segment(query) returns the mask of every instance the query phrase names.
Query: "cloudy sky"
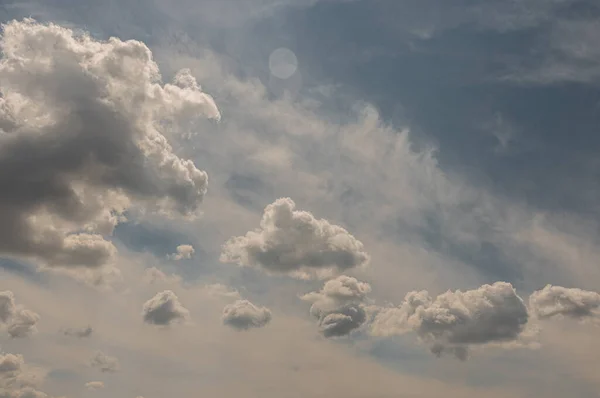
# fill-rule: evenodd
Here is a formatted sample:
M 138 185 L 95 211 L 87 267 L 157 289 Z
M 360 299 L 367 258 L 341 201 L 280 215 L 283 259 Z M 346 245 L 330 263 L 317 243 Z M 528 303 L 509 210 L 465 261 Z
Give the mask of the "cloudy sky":
M 0 392 L 0 398 L 158 398 L 171 397 L 342 398 L 599 397 L 600 271 L 599 138 L 600 104 L 600 8 L 592 1 L 562 0 L 104 0 L 0 0 Z

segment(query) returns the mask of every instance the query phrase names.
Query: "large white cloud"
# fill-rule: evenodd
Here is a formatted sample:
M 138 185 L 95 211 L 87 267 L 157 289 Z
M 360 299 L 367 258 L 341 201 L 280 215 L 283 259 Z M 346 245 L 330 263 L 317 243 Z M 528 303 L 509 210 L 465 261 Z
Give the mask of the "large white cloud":
M 223 311 L 222 320 L 224 324 L 238 330 L 247 330 L 253 328 L 259 328 L 267 325 L 271 321 L 272 315 L 270 310 L 265 307 L 259 307 L 247 300 L 237 300 L 237 301 L 224 307 Z
M 403 303 L 399 307 L 379 309 L 372 322 L 372 334 L 378 336 L 390 336 L 414 331 L 424 343 L 428 344 L 432 352 L 439 355 L 446 351 L 452 353 L 461 359 L 465 359 L 469 345 L 480 345 L 515 341 L 525 329 L 529 316 L 527 309 L 523 301 L 517 294 L 511 284 L 503 282 L 497 282 L 492 285 L 484 285 L 477 289 L 465 291 L 449 291 L 433 298 L 425 291 L 415 291 L 407 294 Z
M 367 283 L 358 281 L 356 278 L 342 275 L 332 280 L 327 281 L 321 291 L 317 292 L 312 292 L 302 296 L 302 299 L 312 303 L 310 313 L 319 320 L 319 324 L 321 331 L 325 337 L 345 336 L 361 326 L 367 319 L 367 313 L 365 305 L 367 295 L 371 290 L 371 286 Z
M 529 301 L 529 309 L 540 319 L 545 319 L 557 317 L 566 317 L 578 319 L 595 318 L 600 318 L 600 293 L 574 288 L 567 288 L 560 286 L 547 285 L 542 289 L 531 294 Z
M 32 20 L 5 23 L 0 41 L 0 169 L 0 218 L 3 222 L 0 238 L 0 254 L 35 259 L 47 266 L 73 267 L 82 266 L 96 268 L 112 262 L 116 251 L 115 246 L 104 238 L 123 217 L 124 211 L 133 206 L 188 216 L 195 213 L 207 190 L 207 174 L 196 167 L 192 161 L 178 158 L 165 136 L 178 129 L 182 122 L 200 116 L 219 119 L 219 113 L 211 97 L 202 92 L 189 70 L 179 71 L 172 84 L 161 84 L 159 70 L 149 49 L 139 41 L 124 41 L 114 38 L 104 42 L 53 24 L 39 24 Z
M 166 290 L 158 293 L 143 305 L 143 318 L 146 323 L 165 326 L 177 321 L 185 320 L 189 318 L 189 312 L 181 303 L 175 293 L 169 290 Z
M 234 237 L 224 244 L 220 261 L 236 263 L 243 266 L 259 266 L 272 273 L 286 273 L 298 276 L 311 276 L 318 275 L 320 271 L 330 272 L 341 271 L 351 268 L 366 265 L 369 260 L 368 254 L 364 251 L 363 244 L 342 227 L 334 225 L 323 219 L 317 219 L 309 212 L 295 210 L 295 202 L 289 198 L 281 198 L 266 207 L 259 228 L 242 236 Z

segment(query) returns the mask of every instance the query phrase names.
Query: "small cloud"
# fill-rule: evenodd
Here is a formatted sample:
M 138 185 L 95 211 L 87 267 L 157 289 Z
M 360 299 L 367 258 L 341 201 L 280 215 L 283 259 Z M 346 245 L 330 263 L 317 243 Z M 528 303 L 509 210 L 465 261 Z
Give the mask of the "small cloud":
M 253 328 L 260 328 L 265 326 L 270 322 L 272 317 L 271 312 L 267 307 L 258 307 L 247 300 L 238 300 L 234 303 L 224 307 L 222 319 L 224 324 L 238 330 L 247 330 Z
M 157 294 L 145 303 L 142 311 L 144 322 L 151 324 L 167 326 L 176 321 L 185 320 L 189 318 L 189 312 L 180 302 L 177 296 L 170 289 Z
M 366 265 L 369 260 L 368 254 L 364 251 L 363 244 L 343 228 L 323 219 L 317 219 L 309 212 L 295 210 L 295 202 L 289 198 L 281 198 L 266 207 L 259 228 L 244 235 L 232 238 L 224 244 L 220 259 L 222 262 L 235 263 L 242 266 L 256 266 L 273 273 L 282 273 L 301 278 L 326 275 L 335 272 Z
M 91 336 L 93 332 L 93 328 L 90 326 L 83 328 L 70 328 L 62 330 L 62 332 L 65 336 L 81 338 L 87 338 Z
M 114 357 L 109 356 L 98 350 L 91 359 L 90 363 L 92 367 L 97 368 L 106 373 L 113 373 L 119 371 L 120 365 L 118 359 Z
M 184 244 L 186 245 L 181 245 L 177 246 L 176 251 L 176 253 L 170 254 L 167 256 L 169 259 L 177 261 L 185 259 L 191 259 L 193 255 L 195 252 L 195 250 L 192 245 Z
M 85 384 L 85 388 L 91 391 L 97 391 L 103 389 L 105 386 L 103 382 L 99 381 L 92 381 Z
M 21 338 L 29 336 L 37 331 L 36 325 L 40 318 L 38 314 L 32 311 L 24 309 L 21 309 L 14 315 L 7 329 L 10 337 L 15 338 Z
M 545 319 L 565 317 L 573 319 L 581 319 L 600 318 L 600 293 L 574 288 L 568 288 L 557 286 L 547 285 L 541 290 L 533 292 L 529 299 L 529 309 L 540 319 Z
M 302 300 L 307 301 L 312 303 L 310 310 L 311 315 L 318 319 L 321 332 L 325 337 L 336 337 L 345 336 L 361 326 L 367 319 L 367 313 L 364 303 L 367 299 L 367 295 L 371 290 L 371 286 L 367 283 L 359 281 L 355 278 L 344 275 L 326 282 L 322 290 L 318 292 L 312 292 L 302 296 Z
M 492 285 L 484 285 L 477 289 L 465 291 L 449 291 L 433 298 L 425 291 L 417 291 L 409 292 L 400 306 L 392 308 L 381 308 L 374 316 L 371 333 L 377 336 L 391 336 L 414 331 L 423 342 L 429 345 L 431 352 L 438 356 L 444 353 L 450 353 L 462 360 L 467 358 L 469 346 L 497 343 L 508 343 L 515 342 L 525 330 L 529 317 L 527 308 L 510 283 L 497 282 Z

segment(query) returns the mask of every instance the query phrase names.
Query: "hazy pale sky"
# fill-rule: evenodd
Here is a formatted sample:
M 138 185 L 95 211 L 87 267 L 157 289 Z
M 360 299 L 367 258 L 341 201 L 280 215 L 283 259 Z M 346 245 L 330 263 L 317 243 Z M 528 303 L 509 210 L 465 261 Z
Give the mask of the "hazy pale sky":
M 162 398 L 166 397 L 277 398 L 599 397 L 600 346 L 595 339 L 600 329 L 599 135 L 600 109 L 600 7 L 591 1 L 563 0 L 482 1 L 454 0 L 6 0 L 0 2 L 0 346 L 0 398 Z

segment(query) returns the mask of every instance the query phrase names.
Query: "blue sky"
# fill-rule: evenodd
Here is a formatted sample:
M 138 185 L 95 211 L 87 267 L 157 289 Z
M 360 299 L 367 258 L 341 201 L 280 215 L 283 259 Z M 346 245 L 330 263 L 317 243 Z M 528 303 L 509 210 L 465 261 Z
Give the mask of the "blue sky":
M 593 343 L 600 318 L 599 269 L 597 125 L 600 118 L 600 51 L 595 47 L 600 28 L 600 8 L 591 1 L 563 0 L 484 1 L 400 0 L 106 0 L 8 1 L 0 4 L 0 19 L 4 24 L 0 70 L 0 168 L 2 239 L 0 246 L 0 290 L 15 293 L 3 325 L 0 304 L 1 356 L 22 354 L 19 378 L 36 377 L 29 385 L 12 374 L 0 388 L 9 397 L 23 397 L 28 387 L 53 397 L 105 396 L 158 398 L 164 396 L 408 397 L 537 396 L 597 397 L 599 354 Z M 282 79 L 272 63 L 275 49 L 291 50 L 298 64 L 280 66 L 294 72 Z M 98 350 L 115 359 L 119 366 L 108 370 L 90 360 Z M 77 332 L 89 325 L 95 332 L 80 339 Z M 84 385 L 94 380 L 104 383 L 96 392 Z M 24 310 L 36 312 L 30 324 Z

